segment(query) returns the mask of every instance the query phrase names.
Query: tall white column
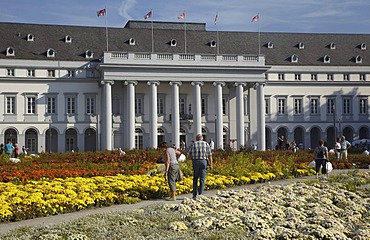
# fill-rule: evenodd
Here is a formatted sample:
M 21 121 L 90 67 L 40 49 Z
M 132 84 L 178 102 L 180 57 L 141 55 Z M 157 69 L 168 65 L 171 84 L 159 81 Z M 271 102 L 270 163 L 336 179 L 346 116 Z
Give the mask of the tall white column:
M 193 90 L 193 133 L 195 138 L 195 135 L 202 133 L 201 120 L 201 87 L 203 86 L 203 82 L 192 82 Z
M 153 148 L 157 148 L 158 146 L 158 129 L 157 131 L 158 126 L 157 122 L 158 118 L 157 109 L 157 87 L 160 83 L 157 81 L 150 81 L 147 83 L 150 87 L 150 114 L 149 130 L 150 132 L 150 147 Z
M 223 149 L 223 125 L 222 98 L 222 87 L 226 86 L 224 82 L 214 82 L 213 85 L 215 86 L 216 92 L 216 97 L 215 101 L 216 105 L 216 117 L 215 121 L 216 121 L 215 125 L 216 139 L 215 144 L 216 148 Z
M 135 81 L 127 81 L 126 80 L 125 85 L 127 85 L 127 105 L 128 107 L 127 112 L 128 116 L 127 121 L 127 132 L 125 133 L 128 138 L 128 148 L 130 149 L 134 149 L 135 147 L 135 87 L 138 83 Z
M 257 122 L 258 142 L 258 146 L 257 146 L 259 150 L 266 150 L 265 130 L 265 108 L 264 89 L 264 84 L 258 82 L 257 87 Z
M 236 121 L 237 127 L 236 125 L 237 131 L 237 149 L 239 150 L 242 145 L 244 148 L 245 142 L 245 138 L 244 125 L 245 127 L 244 120 L 244 89 L 245 83 L 235 83 L 236 89 Z
M 180 146 L 180 120 L 179 101 L 179 85 L 180 87 L 182 83 L 180 82 L 171 82 L 169 83 L 172 87 L 172 104 L 173 102 L 172 109 L 172 144 L 175 144 L 177 148 Z
M 102 138 L 101 140 L 102 150 L 112 150 L 112 104 L 111 87 L 114 83 L 114 81 L 102 81 L 100 82 L 103 88 L 102 107 L 101 106 L 102 112 L 101 124 L 102 126 Z

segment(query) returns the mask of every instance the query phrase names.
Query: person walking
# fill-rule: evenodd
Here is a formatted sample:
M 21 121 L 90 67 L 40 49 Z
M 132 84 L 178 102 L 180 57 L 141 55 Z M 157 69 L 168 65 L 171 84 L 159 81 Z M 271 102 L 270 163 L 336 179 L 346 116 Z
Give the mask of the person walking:
M 348 154 L 348 150 L 351 146 L 351 145 L 345 138 L 345 136 L 342 136 L 341 139 L 341 143 L 340 141 L 341 147 L 341 159 L 345 161 L 347 161 Z
M 205 141 L 203 141 L 203 137 L 201 133 L 196 135 L 196 140 L 190 147 L 188 152 L 189 156 L 192 160 L 193 168 L 193 199 L 197 199 L 197 195 L 200 195 L 204 194 L 205 181 L 207 172 L 207 165 L 209 164 L 210 169 L 212 170 L 213 166 L 212 152 L 209 144 Z M 197 184 L 199 180 L 199 185 Z
M 164 175 L 165 179 L 167 179 L 170 189 L 171 193 L 171 196 L 167 199 L 174 202 L 176 199 L 176 180 L 177 180 L 180 173 L 180 169 L 179 164 L 177 158 L 181 153 L 180 151 L 172 147 L 169 147 L 167 143 L 163 142 L 161 145 L 161 147 L 164 153 L 165 165 L 165 171 Z
M 327 162 L 329 158 L 328 152 L 328 148 L 324 146 L 324 141 L 322 140 L 319 141 L 319 146 L 315 148 L 314 152 L 315 156 L 315 163 L 316 177 L 318 180 L 318 176 L 321 168 L 321 172 L 324 177 L 328 177 L 327 172 Z

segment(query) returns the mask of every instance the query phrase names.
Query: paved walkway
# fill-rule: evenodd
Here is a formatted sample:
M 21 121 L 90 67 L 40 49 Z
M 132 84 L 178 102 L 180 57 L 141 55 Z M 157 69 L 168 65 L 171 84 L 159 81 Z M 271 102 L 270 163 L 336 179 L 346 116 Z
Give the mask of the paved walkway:
M 42 225 L 46 225 L 59 224 L 65 222 L 71 221 L 88 215 L 95 214 L 112 212 L 121 211 L 128 211 L 145 207 L 153 204 L 162 203 L 180 203 L 185 198 L 190 198 L 193 196 L 190 194 L 185 194 L 178 196 L 177 201 L 170 202 L 163 199 L 146 200 L 135 204 L 127 204 L 115 205 L 107 207 L 89 209 L 83 210 L 76 212 L 44 217 L 21 221 L 20 222 L 2 223 L 0 225 L 0 235 L 12 230 L 20 227 Z M 225 189 L 226 190 L 251 189 L 255 188 L 259 186 L 267 184 L 274 185 L 285 185 L 289 184 L 293 182 L 299 182 L 315 178 L 315 176 L 311 176 L 309 177 L 304 177 L 292 179 L 286 179 L 282 180 L 274 181 L 267 183 L 251 184 Z M 204 196 L 212 196 L 216 195 L 219 190 L 210 190 L 205 192 Z M 348 172 L 348 170 L 333 170 L 330 174 L 332 175 L 337 174 L 344 173 Z M 360 169 L 360 171 L 369 171 L 366 169 Z

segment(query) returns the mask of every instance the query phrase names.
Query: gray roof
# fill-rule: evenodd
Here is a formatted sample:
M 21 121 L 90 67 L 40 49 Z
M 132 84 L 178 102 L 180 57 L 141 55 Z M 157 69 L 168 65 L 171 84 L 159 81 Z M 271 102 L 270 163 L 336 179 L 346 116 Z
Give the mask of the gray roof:
M 98 60 L 106 49 L 106 27 L 98 27 L 30 24 L 14 23 L 0 23 L 1 38 L 0 43 L 0 59 L 64 60 L 77 61 L 85 61 L 85 51 L 90 50 L 94 52 L 94 60 Z M 260 32 L 260 38 L 261 54 L 265 55 L 267 65 L 292 65 L 305 66 L 310 65 L 321 66 L 370 66 L 370 34 L 325 34 L 303 33 L 282 33 Z M 154 52 L 169 53 L 185 53 L 185 27 L 186 29 L 186 52 L 198 54 L 217 54 L 217 47 L 209 47 L 212 40 L 218 42 L 220 54 L 257 54 L 259 49 L 258 32 L 207 31 L 204 23 L 166 22 L 153 22 L 153 28 Z M 124 28 L 108 28 L 109 51 L 138 52 L 151 52 L 152 34 L 152 21 L 129 21 Z M 50 47 L 56 51 L 55 58 L 47 58 L 46 52 Z M 9 46 L 15 49 L 15 56 L 6 56 L 6 50 Z M 296 63 L 291 63 L 290 58 L 294 53 L 300 60 Z M 362 51 L 360 47 L 362 43 L 369 44 L 369 49 Z M 356 56 L 361 56 L 363 62 L 357 64 L 354 60 Z M 128 45 L 129 38 L 135 38 L 136 45 Z M 27 34 L 31 34 L 35 37 L 33 42 L 27 40 Z M 324 63 L 323 58 L 326 55 L 330 56 L 330 63 Z M 178 42 L 176 47 L 169 45 L 172 38 Z M 66 43 L 65 38 L 68 34 L 72 39 L 72 43 Z M 336 49 L 329 49 L 330 42 L 336 44 Z M 304 49 L 297 48 L 299 43 L 304 43 Z M 266 47 L 268 42 L 274 44 L 273 48 Z

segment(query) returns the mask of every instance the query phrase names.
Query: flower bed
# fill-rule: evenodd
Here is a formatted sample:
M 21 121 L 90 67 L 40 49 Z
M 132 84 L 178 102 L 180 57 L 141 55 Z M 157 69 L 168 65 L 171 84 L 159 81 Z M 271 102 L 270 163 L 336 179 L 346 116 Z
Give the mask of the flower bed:
M 0 158 L 0 199 L 3 204 L 0 207 L 0 222 L 22 220 L 37 217 L 76 211 L 86 208 L 104 206 L 122 203 L 134 203 L 146 199 L 161 198 L 168 195 L 169 188 L 162 175 L 157 173 L 156 162 L 163 154 L 158 150 L 133 150 L 124 155 L 120 156 L 117 151 L 110 151 L 91 153 L 43 154 L 34 158 L 23 156 L 20 163 L 11 163 L 3 154 Z M 216 151 L 214 155 L 214 170 L 207 176 L 206 189 L 222 189 L 232 186 L 314 174 L 313 169 L 308 168 L 308 164 L 312 159 L 312 153 L 301 151 L 297 154 L 285 151 L 245 152 Z M 192 161 L 181 162 L 181 166 L 186 178 L 178 184 L 178 193 L 189 193 L 192 189 Z M 360 157 L 356 160 L 359 165 L 369 163 L 369 158 Z M 333 162 L 334 168 L 342 162 Z M 342 163 L 349 167 L 352 163 Z
M 227 191 L 222 191 L 213 197 L 207 197 L 201 196 L 197 201 L 185 198 L 181 204 L 161 204 L 128 212 L 124 211 L 115 213 L 91 215 L 72 222 L 51 226 L 24 227 L 1 236 L 2 240 L 43 239 L 71 240 L 77 239 L 210 239 L 367 239 L 370 235 L 370 187 L 370 172 L 362 173 L 354 172 L 350 174 L 334 177 L 327 183 L 313 182 L 297 183 L 286 186 L 277 186 L 265 185 L 253 190 Z

